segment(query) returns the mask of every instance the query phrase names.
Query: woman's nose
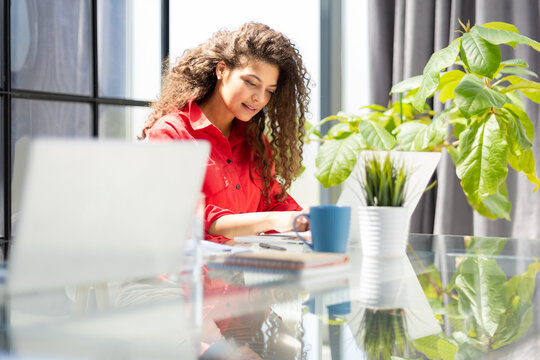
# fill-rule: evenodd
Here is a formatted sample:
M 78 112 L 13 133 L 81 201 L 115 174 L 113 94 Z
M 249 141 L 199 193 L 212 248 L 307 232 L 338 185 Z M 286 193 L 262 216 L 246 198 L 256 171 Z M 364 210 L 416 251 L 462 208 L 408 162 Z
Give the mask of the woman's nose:
M 254 92 L 252 96 L 252 100 L 254 103 L 258 103 L 261 99 L 259 92 Z
M 264 97 L 264 94 L 265 90 L 263 89 L 258 89 L 253 93 L 252 98 L 252 100 L 257 103 L 263 101 Z

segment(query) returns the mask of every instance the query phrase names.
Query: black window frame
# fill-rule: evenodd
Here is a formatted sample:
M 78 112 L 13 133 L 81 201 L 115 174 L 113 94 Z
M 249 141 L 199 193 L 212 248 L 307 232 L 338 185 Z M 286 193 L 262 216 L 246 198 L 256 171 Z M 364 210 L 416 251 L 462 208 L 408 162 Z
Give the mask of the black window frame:
M 92 71 L 91 95 L 87 96 L 44 91 L 38 91 L 12 88 L 11 79 L 11 8 L 12 0 L 0 0 L 3 4 L 4 12 L 2 20 L 3 28 L 2 76 L 0 90 L 0 96 L 3 102 L 2 127 L 3 145 L 1 158 L 3 170 L 4 194 L 4 202 L 0 206 L 4 206 L 4 221 L 3 236 L 0 236 L 0 241 L 4 244 L 3 248 L 4 254 L 7 258 L 7 248 L 12 237 L 11 210 L 11 187 L 12 165 L 11 161 L 12 153 L 11 131 L 12 119 L 12 99 L 19 99 L 70 102 L 91 105 L 92 126 L 91 137 L 98 137 L 99 131 L 99 105 L 113 105 L 147 107 L 152 100 L 145 101 L 122 98 L 99 97 L 98 51 L 97 4 L 98 0 L 90 0 L 91 31 Z M 162 71 L 168 70 L 166 63 L 169 52 L 169 0 L 161 0 L 161 62 L 163 66 Z

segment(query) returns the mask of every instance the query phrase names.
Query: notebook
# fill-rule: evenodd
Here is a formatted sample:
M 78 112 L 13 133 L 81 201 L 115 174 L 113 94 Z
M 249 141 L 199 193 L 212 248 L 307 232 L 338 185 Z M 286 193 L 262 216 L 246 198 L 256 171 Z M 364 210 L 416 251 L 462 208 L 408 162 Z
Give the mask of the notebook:
M 348 266 L 348 257 L 346 254 L 315 252 L 304 253 L 273 251 L 261 251 L 261 252 L 233 254 L 215 262 L 211 262 L 206 264 L 211 268 L 238 270 L 266 272 L 302 275 L 319 274 L 341 270 Z
M 8 290 L 18 292 L 100 281 L 131 279 L 173 271 L 181 265 L 185 238 L 201 188 L 209 151 L 209 143 L 199 142 L 134 143 L 122 141 L 82 139 L 40 139 L 30 144 L 21 197 L 21 208 L 8 264 Z

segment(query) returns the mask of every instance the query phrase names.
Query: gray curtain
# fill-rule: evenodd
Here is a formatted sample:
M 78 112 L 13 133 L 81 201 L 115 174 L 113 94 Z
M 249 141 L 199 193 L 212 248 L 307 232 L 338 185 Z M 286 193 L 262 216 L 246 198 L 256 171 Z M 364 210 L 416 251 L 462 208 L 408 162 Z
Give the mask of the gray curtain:
M 446 46 L 459 35 L 455 31 L 461 28 L 458 19 L 465 23 L 470 19 L 471 25 L 494 21 L 508 22 L 517 26 L 521 34 L 540 41 L 540 27 L 537 22 L 540 17 L 540 5 L 538 0 L 401 0 L 369 0 L 370 55 L 371 77 L 370 86 L 371 102 L 386 105 L 389 99 L 388 92 L 393 84 L 409 77 L 422 74 L 423 68 L 433 52 Z M 512 204 L 511 221 L 503 220 L 491 221 L 473 212 L 463 193 L 452 161 L 444 151 L 436 176 L 438 182 L 435 188 L 425 193 L 413 215 L 410 232 L 487 236 L 507 236 L 525 238 L 540 238 L 540 192 L 533 193 L 534 186 L 522 175 L 510 168 L 507 180 L 509 197 Z M 525 58 L 533 71 L 540 74 L 540 54 L 527 46 L 518 45 L 516 49 L 503 45 L 503 59 L 514 58 Z M 536 128 L 536 139 L 533 146 L 537 166 L 540 170 L 540 106 L 527 100 L 527 111 Z M 434 110 L 440 110 L 437 103 Z

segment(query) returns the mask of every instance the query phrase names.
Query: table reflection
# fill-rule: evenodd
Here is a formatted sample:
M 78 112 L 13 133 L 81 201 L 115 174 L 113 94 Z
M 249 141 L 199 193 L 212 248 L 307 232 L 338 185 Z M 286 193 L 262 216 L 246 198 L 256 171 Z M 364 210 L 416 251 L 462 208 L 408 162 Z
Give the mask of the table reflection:
M 411 344 L 414 340 L 441 332 L 441 328 L 431 308 L 413 268 L 407 256 L 395 258 L 374 258 L 362 257 L 361 262 L 361 271 L 355 277 L 351 308 L 351 312 L 347 317 L 347 324 L 351 330 L 357 345 L 370 359 L 387 358 L 394 356 L 409 358 L 417 356 L 415 349 Z
M 288 279 L 270 276 L 267 284 L 262 282 L 255 287 L 261 297 L 247 300 L 250 306 L 265 304 L 266 311 L 260 310 L 257 325 L 251 328 L 252 340 L 260 330 L 273 326 L 276 332 L 292 334 L 298 351 L 290 358 L 323 359 L 374 359 L 407 358 L 451 359 L 455 357 L 476 358 L 487 356 L 512 358 L 519 353 L 531 354 L 511 345 L 518 341 L 534 345 L 538 328 L 533 313 L 535 281 L 540 265 L 535 259 L 516 252 L 520 247 L 517 241 L 497 238 L 461 237 L 459 242 L 455 237 L 445 244 L 453 247 L 436 256 L 410 248 L 407 256 L 396 258 L 365 258 L 358 252 L 351 252 L 352 269 L 345 279 L 339 275 L 331 279 Z M 243 336 L 243 341 L 263 358 L 278 358 L 260 344 L 246 342 Z M 251 273 L 231 272 L 240 288 L 251 289 L 245 280 L 256 276 Z M 231 312 L 231 323 L 246 324 L 245 307 L 241 306 L 238 316 Z M 294 302 L 297 315 L 293 316 L 279 307 L 288 302 Z M 527 244 L 527 248 L 538 248 L 532 244 Z M 221 278 L 217 272 L 215 278 Z M 282 299 L 275 297 L 279 293 Z
M 502 358 L 532 358 L 538 353 L 538 292 L 535 287 L 540 264 L 534 257 L 540 255 L 540 242 L 523 244 L 515 240 L 495 238 L 451 237 L 420 247 L 414 240 L 406 256 L 395 258 L 369 258 L 356 251 L 350 251 L 351 270 L 346 272 L 313 277 L 294 277 L 290 275 L 204 269 L 197 277 L 173 275 L 117 283 L 93 284 L 85 290 L 75 287 L 10 297 L 8 304 L 7 348 L 11 353 L 23 356 L 87 356 L 94 358 L 271 359 L 387 359 L 393 357 L 405 359 Z M 86 294 L 86 303 L 80 304 L 80 294 Z M 444 251 L 428 249 L 445 246 Z

